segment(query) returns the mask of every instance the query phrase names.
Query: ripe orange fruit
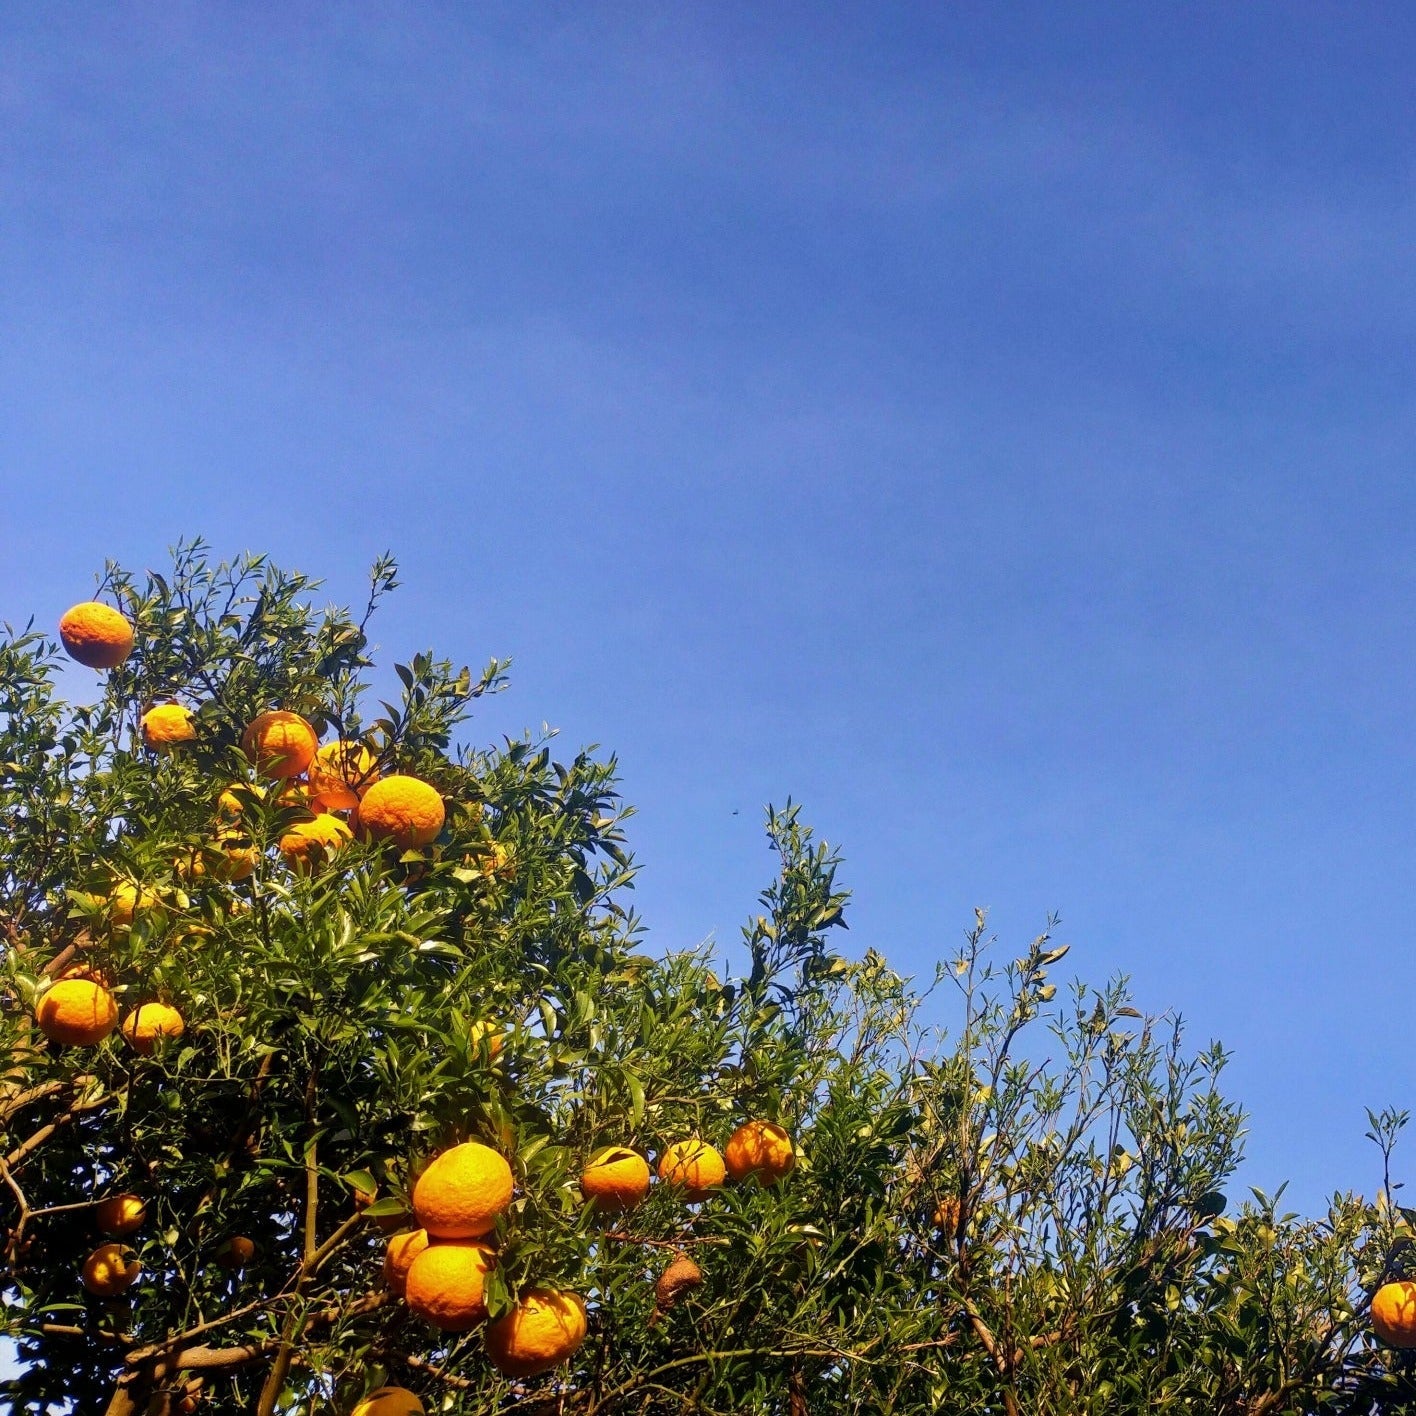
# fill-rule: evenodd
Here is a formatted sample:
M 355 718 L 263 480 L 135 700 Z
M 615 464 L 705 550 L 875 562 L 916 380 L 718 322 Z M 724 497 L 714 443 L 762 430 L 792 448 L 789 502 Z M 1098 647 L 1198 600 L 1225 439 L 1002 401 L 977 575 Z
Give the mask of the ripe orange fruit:
M 429 844 L 436 838 L 444 823 L 445 807 L 442 798 L 432 786 L 416 778 L 401 774 L 393 774 L 378 781 L 368 788 L 359 804 L 359 823 L 372 838 L 388 840 L 405 850 Z
M 140 730 L 144 745 L 151 751 L 168 751 L 177 745 L 195 740 L 197 735 L 192 711 L 179 703 L 167 703 L 155 706 L 143 714 L 140 720 Z
M 134 629 L 129 620 L 118 610 L 102 603 L 90 601 L 73 605 L 61 618 L 59 625 L 60 636 L 65 649 L 74 660 L 90 668 L 109 669 L 122 663 L 133 649 Z
M 175 1008 L 160 1002 L 148 1002 L 140 1005 L 129 1013 L 122 1023 L 121 1033 L 140 1055 L 151 1056 L 162 1038 L 180 1038 L 186 1030 L 184 1020 Z
M 146 887 L 139 887 L 127 881 L 119 881 L 109 895 L 107 910 L 109 922 L 114 928 L 123 929 L 130 928 L 137 916 L 142 915 L 155 922 L 160 921 L 163 912 L 162 901 L 156 892 Z
M 312 799 L 327 810 L 351 810 L 359 807 L 361 794 L 378 779 L 375 755 L 360 742 L 347 740 L 337 740 L 318 749 L 307 770 Z
M 496 1266 L 495 1252 L 486 1244 L 473 1241 L 454 1241 L 431 1244 L 415 1256 L 405 1275 L 403 1296 L 410 1310 L 443 1331 L 460 1332 L 471 1330 L 486 1319 L 487 1311 L 484 1299 L 485 1276 Z
M 528 1377 L 547 1371 L 568 1359 L 584 1341 L 588 1328 L 585 1304 L 580 1295 L 543 1289 L 533 1289 L 525 1292 L 515 1307 L 488 1327 L 485 1339 L 488 1360 L 500 1373 L 514 1377 Z
M 650 1172 L 646 1159 L 627 1147 L 611 1146 L 601 1150 L 591 1158 L 581 1175 L 580 1188 L 586 1201 L 604 1213 L 620 1213 L 633 1208 L 643 1201 L 650 1187 Z
M 659 1162 L 658 1173 L 661 1180 L 684 1188 L 686 1200 L 691 1203 L 699 1202 L 706 1198 L 714 1187 L 720 1186 L 725 1179 L 726 1171 L 723 1159 L 717 1150 L 700 1139 L 695 1137 L 668 1145 Z
M 1385 1284 L 1378 1289 L 1371 1301 L 1370 1314 L 1372 1327 L 1377 1336 L 1389 1346 L 1403 1349 L 1416 1347 L 1416 1281 L 1398 1281 Z
M 238 1235 L 229 1238 L 216 1249 L 214 1256 L 215 1262 L 221 1267 L 233 1272 L 242 1269 L 256 1256 L 256 1245 L 249 1237 Z
M 419 1178 L 412 1195 L 416 1221 L 435 1239 L 471 1239 L 487 1234 L 513 1198 L 513 1176 L 507 1161 L 496 1151 L 475 1141 L 455 1145 L 435 1158 Z
M 143 1224 L 146 1214 L 146 1203 L 140 1196 L 130 1193 L 122 1193 L 107 1198 L 100 1202 L 95 1209 L 95 1225 L 101 1233 L 112 1236 L 123 1236 L 135 1231 Z
M 374 1390 L 354 1406 L 350 1416 L 425 1416 L 425 1406 L 414 1393 L 403 1387 L 385 1386 Z
M 313 726 L 298 714 L 283 710 L 273 710 L 258 715 L 247 727 L 242 737 L 242 749 L 261 775 L 275 779 L 294 777 L 304 772 L 309 765 L 318 747 L 318 738 Z
M 36 1024 L 46 1037 L 62 1044 L 88 1046 L 98 1044 L 113 1031 L 118 1019 L 117 1003 L 105 987 L 91 978 L 65 978 L 55 983 L 41 996 L 36 1008 Z
M 763 1120 L 746 1122 L 736 1130 L 725 1148 L 724 1157 L 727 1172 L 734 1181 L 741 1181 L 750 1176 L 755 1176 L 759 1184 L 764 1186 L 777 1182 L 794 1168 L 796 1160 L 790 1136 L 780 1125 Z
M 395 1234 L 389 1239 L 386 1251 L 383 1272 L 385 1286 L 391 1291 L 400 1295 L 404 1293 L 408 1271 L 417 1256 L 430 1246 L 430 1240 L 426 1230 L 416 1229 Z
M 279 839 L 279 848 L 291 870 L 298 874 L 307 874 L 328 861 L 331 856 L 340 850 L 354 838 L 349 826 L 337 816 L 325 813 L 305 822 L 299 822 Z
M 225 829 L 218 832 L 215 843 L 224 859 L 217 859 L 211 870 L 213 877 L 229 883 L 237 883 L 245 880 L 253 874 L 259 860 L 260 852 L 252 843 L 240 844 L 245 838 L 240 830 Z
M 119 1243 L 106 1243 L 99 1246 L 86 1259 L 82 1271 L 82 1282 L 90 1292 L 103 1297 L 113 1297 L 122 1293 L 135 1282 L 141 1271 L 141 1263 L 131 1249 Z

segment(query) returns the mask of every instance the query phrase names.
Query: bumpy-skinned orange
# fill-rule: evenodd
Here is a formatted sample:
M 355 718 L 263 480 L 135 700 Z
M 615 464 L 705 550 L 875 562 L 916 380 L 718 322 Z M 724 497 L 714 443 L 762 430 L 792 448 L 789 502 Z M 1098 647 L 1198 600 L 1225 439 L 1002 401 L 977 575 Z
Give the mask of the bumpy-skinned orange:
M 714 1187 L 721 1186 L 726 1176 L 725 1162 L 717 1150 L 696 1136 L 668 1145 L 659 1162 L 658 1171 L 661 1180 L 683 1188 L 687 1201 L 697 1203 L 708 1197 Z
M 394 774 L 383 778 L 368 788 L 359 804 L 358 819 L 362 830 L 374 839 L 388 841 L 405 850 L 427 845 L 437 837 L 445 821 L 445 805 L 436 789 L 419 779 L 403 774 Z
M 36 1024 L 46 1037 L 65 1045 L 92 1046 L 102 1041 L 114 1030 L 119 1016 L 117 1003 L 105 987 L 93 978 L 64 978 L 51 986 L 41 997 L 36 1008 Z
M 468 1332 L 487 1318 L 484 1290 L 486 1276 L 496 1266 L 496 1254 L 489 1245 L 475 1240 L 455 1240 L 431 1244 L 415 1256 L 404 1278 L 403 1297 L 410 1310 L 443 1332 Z
M 124 1020 L 121 1029 L 122 1035 L 137 1052 L 144 1056 L 151 1056 L 162 1039 L 175 1040 L 185 1033 L 185 1022 L 177 1009 L 160 1002 L 146 1002 L 132 1010 Z
M 434 1239 L 468 1239 L 483 1236 L 493 1228 L 497 1218 L 509 1206 L 513 1193 L 513 1177 L 508 1163 L 498 1152 L 478 1142 L 467 1142 L 454 1146 L 437 1156 L 418 1179 L 412 1197 L 416 1220 Z
M 607 1213 L 621 1213 L 635 1207 L 643 1201 L 650 1187 L 650 1172 L 646 1159 L 633 1150 L 622 1146 L 611 1146 L 602 1149 L 591 1158 L 582 1173 L 580 1183 L 582 1195 L 600 1211 Z
M 61 618 L 59 625 L 60 637 L 66 651 L 74 660 L 88 667 L 99 669 L 111 669 L 122 663 L 131 652 L 134 642 L 134 628 L 130 621 L 117 609 L 99 602 L 87 601 L 72 606 Z
M 257 716 L 246 728 L 242 738 L 243 751 L 262 776 L 275 779 L 295 777 L 304 772 L 314 756 L 318 746 L 318 737 L 312 725 L 298 714 L 284 710 L 271 710 Z
M 736 1182 L 752 1176 L 762 1185 L 769 1185 L 781 1179 L 794 1168 L 796 1160 L 790 1136 L 780 1125 L 764 1120 L 746 1122 L 736 1130 L 725 1148 L 724 1159 L 728 1175 Z
M 530 1377 L 547 1371 L 569 1359 L 584 1341 L 587 1331 L 587 1315 L 584 1301 L 578 1294 L 542 1289 L 531 1289 L 522 1294 L 520 1301 L 507 1313 L 488 1326 L 485 1340 L 488 1359 L 499 1372 L 510 1377 Z
M 1373 1296 L 1370 1309 L 1371 1324 L 1376 1335 L 1389 1346 L 1404 1349 L 1416 1347 L 1416 1281 L 1397 1281 L 1382 1285 Z

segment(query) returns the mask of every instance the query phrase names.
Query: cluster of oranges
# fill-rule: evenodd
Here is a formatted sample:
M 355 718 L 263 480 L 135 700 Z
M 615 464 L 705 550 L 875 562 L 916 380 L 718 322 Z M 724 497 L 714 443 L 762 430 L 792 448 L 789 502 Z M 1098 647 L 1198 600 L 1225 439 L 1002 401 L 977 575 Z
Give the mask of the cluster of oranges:
M 407 849 L 428 845 L 442 829 L 446 808 L 437 790 L 416 778 L 402 774 L 380 775 L 374 755 L 364 744 L 340 740 L 321 747 L 314 726 L 297 713 L 276 709 L 258 715 L 244 730 L 241 747 L 258 774 L 280 788 L 279 804 L 305 806 L 310 819 L 293 824 L 278 840 L 280 853 L 294 873 L 308 873 L 353 839 L 356 824 L 366 837 Z M 139 1055 L 152 1056 L 160 1042 L 183 1036 L 186 1023 L 177 1009 L 159 999 L 140 1003 L 119 1023 L 119 1005 L 104 975 L 82 964 L 66 971 L 38 998 L 35 1023 L 45 1037 L 63 1046 L 96 1046 L 117 1029 Z M 130 1249 L 116 1241 L 140 1227 L 146 1210 L 140 1197 L 124 1194 L 98 1204 L 97 1226 L 106 1239 L 86 1259 L 81 1278 L 90 1292 L 111 1298 L 136 1281 L 142 1265 Z M 223 791 L 217 806 L 217 827 L 212 850 L 190 853 L 175 863 L 179 874 L 188 879 L 207 874 L 234 884 L 251 876 L 260 854 L 238 824 L 244 799 L 266 795 L 261 786 L 242 782 Z M 83 602 L 69 609 L 60 620 L 60 637 L 70 657 L 87 666 L 107 671 L 123 663 L 135 645 L 134 626 L 118 610 L 98 602 Z M 169 753 L 198 738 L 197 718 L 188 707 L 171 701 L 148 708 L 138 727 L 144 746 L 154 753 Z M 109 894 L 104 915 L 111 931 L 128 931 L 139 918 L 159 923 L 166 909 L 157 891 L 120 880 Z M 237 1236 L 223 1245 L 216 1258 L 225 1268 L 241 1268 L 255 1253 L 250 1240 Z
M 513 1200 L 513 1178 L 508 1162 L 495 1150 L 476 1142 L 463 1142 L 439 1154 L 419 1177 L 411 1198 L 416 1228 L 395 1234 L 388 1241 L 384 1265 L 384 1283 L 418 1315 L 444 1332 L 463 1333 L 486 1323 L 485 1283 L 498 1258 L 486 1238 Z M 493 1366 L 507 1376 L 528 1377 L 549 1370 L 569 1358 L 583 1342 L 587 1329 L 585 1302 L 578 1294 L 543 1288 L 524 1290 L 516 1306 L 485 1329 L 486 1351 Z M 758 1120 L 739 1126 L 722 1153 L 696 1136 L 667 1146 L 657 1168 L 661 1180 L 682 1189 L 687 1202 L 700 1202 L 728 1178 L 773 1184 L 792 1170 L 796 1158 L 789 1134 L 776 1123 Z M 644 1202 L 652 1180 L 647 1159 L 627 1146 L 609 1146 L 592 1156 L 579 1181 L 584 1200 L 604 1214 L 621 1214 Z M 403 1388 L 385 1388 L 367 1400 L 403 1400 Z
M 443 1151 L 422 1172 L 411 1195 L 414 1227 L 390 1236 L 384 1260 L 384 1282 L 416 1314 L 445 1333 L 464 1333 L 483 1326 L 487 1356 L 498 1372 L 520 1378 L 544 1372 L 567 1360 L 585 1340 L 588 1314 L 581 1295 L 544 1287 L 525 1288 L 511 1311 L 488 1323 L 485 1285 L 498 1260 L 489 1237 L 513 1199 L 513 1175 L 506 1158 L 488 1146 L 470 1140 Z M 234 783 L 219 796 L 213 842 L 176 863 L 179 875 L 239 882 L 254 873 L 260 854 L 240 823 L 244 806 L 275 791 L 277 805 L 305 807 L 308 819 L 289 825 L 277 845 L 291 871 L 307 875 L 360 835 L 407 851 L 429 845 L 443 829 L 445 806 L 436 789 L 412 776 L 380 773 L 377 757 L 363 743 L 340 740 L 321 746 L 315 726 L 297 713 L 275 708 L 256 717 L 243 732 L 240 745 L 257 775 L 271 785 Z M 660 1181 L 681 1191 L 685 1202 L 698 1204 L 728 1180 L 773 1184 L 796 1164 L 791 1137 L 776 1123 L 756 1119 L 737 1128 L 722 1151 L 695 1135 L 666 1146 L 656 1166 Z M 53 983 L 36 1005 L 37 1024 L 46 1036 L 64 1045 L 95 1045 L 115 1029 L 119 1009 L 105 979 L 86 969 Z M 95 1294 L 114 1296 L 134 1283 L 142 1266 L 120 1240 L 142 1225 L 147 1208 L 137 1195 L 122 1194 L 97 1205 L 97 1226 L 106 1239 L 85 1262 L 82 1281 Z M 652 1182 L 647 1158 L 625 1146 L 607 1146 L 590 1158 L 579 1180 L 584 1202 L 605 1215 L 622 1214 L 644 1202 Z M 134 628 L 117 610 L 94 601 L 73 607 L 61 620 L 60 636 L 73 659 L 106 670 L 122 663 L 134 646 Z M 199 717 L 185 705 L 170 701 L 150 707 L 139 720 L 142 743 L 152 753 L 173 753 L 199 737 Z M 155 1000 L 138 1006 L 122 1023 L 122 1033 L 139 1053 L 150 1056 L 161 1039 L 181 1037 L 185 1027 L 178 1010 Z M 164 904 L 154 891 L 121 881 L 111 892 L 106 915 L 113 929 L 129 929 L 139 917 L 160 920 Z M 375 1390 L 356 1407 L 354 1416 L 421 1416 L 424 1407 L 406 1388 Z M 218 1258 L 228 1267 L 241 1267 L 255 1252 L 249 1240 L 233 1239 Z M 494 1058 L 502 1040 L 491 1024 L 473 1025 Z M 680 1274 L 659 1296 L 665 1307 L 690 1279 Z M 694 1283 L 702 1281 L 695 1265 L 680 1259 Z M 510 870 L 509 859 L 499 853 L 493 870 Z

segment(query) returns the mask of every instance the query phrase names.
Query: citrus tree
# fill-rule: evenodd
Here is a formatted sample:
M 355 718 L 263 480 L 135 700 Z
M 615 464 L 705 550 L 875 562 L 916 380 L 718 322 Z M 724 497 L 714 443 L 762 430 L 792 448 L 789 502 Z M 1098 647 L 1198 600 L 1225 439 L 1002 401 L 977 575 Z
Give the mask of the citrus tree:
M 477 748 L 459 730 L 480 697 L 503 687 L 503 664 L 475 673 L 426 652 L 396 666 L 391 701 L 368 702 L 371 615 L 397 582 L 393 562 L 378 562 L 362 612 L 311 608 L 312 582 L 251 557 L 218 566 L 199 542 L 178 548 L 170 573 L 136 578 L 113 566 L 53 636 L 29 627 L 0 641 L 1 1188 L 9 1410 L 96 1412 L 529 1412 L 956 1412 L 1397 1410 L 1416 1393 L 1408 1368 L 1366 1330 L 1369 1293 L 1399 1297 L 1411 1216 L 1393 1203 L 1389 1175 L 1376 1206 L 1339 1196 L 1319 1222 L 1283 1213 L 1263 1195 L 1229 1212 L 1243 1119 L 1217 1090 L 1221 1051 L 1187 1052 L 1177 1024 L 1139 1014 L 1121 984 L 1059 990 L 1049 977 L 1067 951 L 1045 934 L 1012 963 L 996 963 L 982 915 L 926 987 L 907 984 L 873 948 L 852 959 L 835 950 L 847 902 L 834 855 L 789 806 L 766 817 L 774 871 L 734 956 L 649 950 L 627 899 L 633 876 L 613 762 L 530 738 Z M 55 677 L 69 659 L 97 673 L 90 702 L 64 702 Z M 1383 1298 L 1387 1341 L 1416 1340 L 1416 1322 Z M 1399 1116 L 1373 1125 L 1388 1158 Z

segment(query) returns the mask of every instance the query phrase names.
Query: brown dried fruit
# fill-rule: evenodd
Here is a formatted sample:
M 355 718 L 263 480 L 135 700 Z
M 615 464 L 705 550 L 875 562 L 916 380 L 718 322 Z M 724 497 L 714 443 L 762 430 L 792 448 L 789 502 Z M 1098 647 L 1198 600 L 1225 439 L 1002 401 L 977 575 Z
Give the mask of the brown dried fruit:
M 655 1291 L 657 1306 L 664 1311 L 671 1309 L 683 1294 L 701 1286 L 704 1281 L 702 1271 L 694 1261 L 681 1253 L 665 1270 L 656 1283 Z

